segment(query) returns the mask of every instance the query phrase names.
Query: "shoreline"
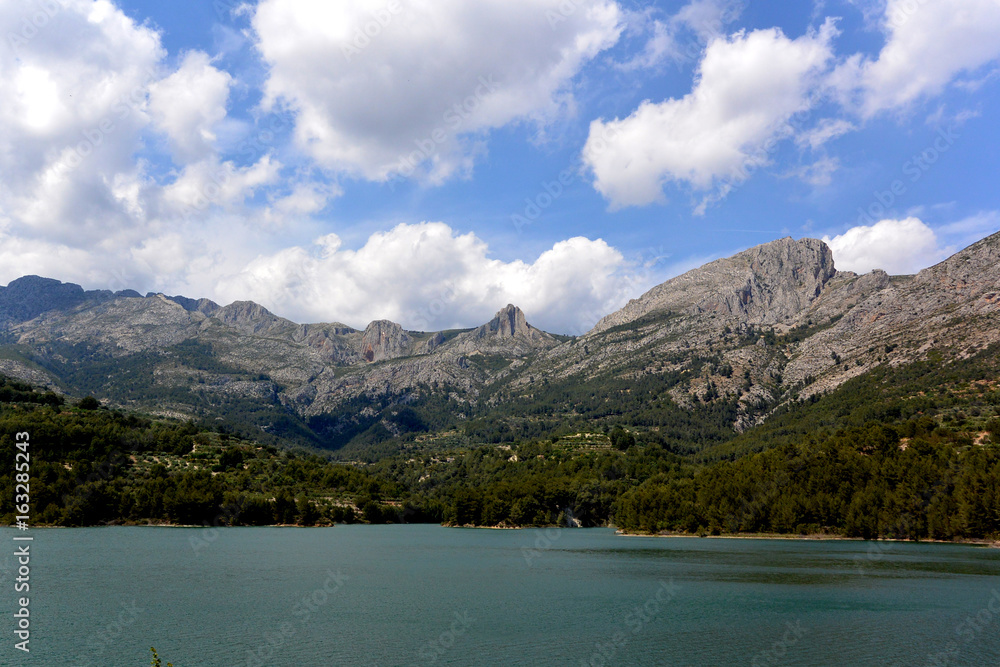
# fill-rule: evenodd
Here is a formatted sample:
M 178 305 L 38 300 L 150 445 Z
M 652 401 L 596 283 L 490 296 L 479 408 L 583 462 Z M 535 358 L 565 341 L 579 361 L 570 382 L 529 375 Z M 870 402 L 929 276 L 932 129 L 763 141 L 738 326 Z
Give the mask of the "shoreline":
M 1000 549 L 1000 541 L 989 539 L 961 539 L 949 540 L 927 539 L 914 540 L 893 538 L 883 538 L 869 539 L 828 534 L 817 534 L 797 535 L 774 533 L 749 533 L 706 535 L 664 532 L 660 533 L 633 533 L 624 531 L 611 526 L 595 526 L 590 528 L 614 529 L 616 537 L 635 538 L 679 538 L 702 539 L 815 541 L 889 542 L 967 545 Z M 243 528 L 274 528 L 329 529 L 338 526 L 380 526 L 421 525 L 457 529 L 513 531 L 522 530 L 575 530 L 588 528 L 572 528 L 560 525 L 540 526 L 490 526 L 435 524 L 431 523 L 421 524 L 368 524 L 364 523 L 316 525 L 306 526 L 295 524 L 276 524 L 260 526 L 218 526 L 202 524 L 140 523 L 118 523 L 104 525 L 82 526 L 55 526 L 45 525 L 31 526 L 29 530 L 51 529 L 114 528 L 128 527 L 145 528 L 200 529 Z M 0 527 L 6 529 L 16 529 L 15 525 Z
M 957 539 L 953 540 L 923 539 L 916 540 L 893 538 L 881 538 L 869 539 L 828 534 L 819 534 L 797 535 L 770 533 L 747 533 L 708 535 L 699 535 L 680 533 L 630 533 L 616 529 L 616 535 L 623 537 L 680 538 L 715 539 L 775 540 L 804 541 L 839 541 L 913 543 L 954 544 L 1000 548 L 1000 542 L 989 539 Z
M 203 524 L 142 523 L 130 523 L 124 522 L 111 524 L 80 526 L 41 525 L 31 525 L 26 530 L 49 530 L 105 528 L 160 528 L 183 529 L 211 529 L 234 528 L 286 528 L 317 529 L 332 528 L 338 525 L 369 525 L 367 524 L 334 524 L 312 525 L 307 526 L 295 524 L 273 524 L 258 526 L 247 526 L 241 525 L 235 526 Z M 0 529 L 17 529 L 15 525 L 0 526 Z

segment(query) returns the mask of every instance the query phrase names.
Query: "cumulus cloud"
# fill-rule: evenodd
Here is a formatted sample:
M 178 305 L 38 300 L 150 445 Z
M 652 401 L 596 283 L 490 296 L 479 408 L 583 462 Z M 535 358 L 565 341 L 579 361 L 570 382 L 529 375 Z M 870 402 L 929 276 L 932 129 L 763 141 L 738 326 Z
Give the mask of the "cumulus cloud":
M 583 333 L 599 318 L 636 294 L 623 255 L 603 241 L 578 237 L 559 242 L 530 263 L 518 260 L 507 262 L 489 257 L 488 245 L 473 233 L 459 234 L 445 223 L 426 223 L 402 224 L 386 232 L 375 233 L 357 250 L 343 249 L 341 240 L 335 233 L 319 237 L 311 247 L 292 247 L 253 260 L 242 272 L 221 280 L 216 295 L 224 300 L 251 298 L 282 314 L 301 321 L 342 321 L 360 328 L 374 319 L 389 318 L 410 329 L 431 330 L 477 325 L 489 320 L 498 309 L 511 302 L 521 307 L 533 324 L 549 331 Z
M 108 0 L 62 0 L 50 3 L 0 3 L 0 160 L 0 282 L 35 273 L 95 286 L 123 289 L 182 283 L 199 272 L 234 271 L 259 252 L 260 239 L 252 239 L 252 216 L 234 215 L 249 193 L 276 182 L 281 165 L 267 154 L 246 167 L 219 160 L 211 144 L 213 128 L 223 117 L 231 79 L 199 52 L 188 53 L 176 69 L 167 68 L 159 33 L 135 22 Z M 150 164 L 165 157 L 147 140 L 154 129 L 164 132 L 180 163 L 197 157 L 178 171 L 156 178 Z M 309 208 L 308 193 L 293 184 L 287 201 L 274 201 L 274 209 L 292 212 Z
M 270 155 L 266 155 L 253 165 L 241 168 L 237 167 L 231 162 L 221 163 L 214 159 L 209 159 L 187 166 L 172 183 L 163 189 L 163 198 L 166 202 L 175 206 L 177 211 L 189 217 L 192 211 L 205 210 L 214 205 L 227 205 L 240 202 L 257 188 L 276 182 L 281 166 L 280 162 L 273 160 Z
M 483 0 L 434 0 L 330 2 L 326 0 L 261 0 L 252 19 L 258 47 L 269 68 L 264 106 L 286 105 L 296 112 L 295 136 L 300 147 L 325 167 L 375 181 L 384 181 L 396 175 L 417 175 L 436 183 L 470 170 L 476 155 L 483 151 L 482 138 L 491 130 L 523 120 L 543 121 L 572 108 L 571 81 L 587 61 L 616 42 L 621 31 L 619 7 L 610 0 Z
M 870 226 L 858 226 L 832 238 L 827 236 L 822 239 L 832 250 L 836 266 L 840 270 L 866 273 L 874 269 L 881 269 L 893 275 L 913 274 L 946 258 L 950 251 L 940 247 L 936 232 L 918 218 L 912 217 L 900 220 L 887 219 Z
M 175 156 L 184 161 L 192 161 L 205 158 L 214 152 L 215 126 L 226 117 L 226 109 L 232 77 L 211 65 L 208 55 L 199 51 L 188 52 L 177 71 L 150 86 L 149 108 L 152 116 L 158 127 L 169 136 Z
M 663 186 L 670 181 L 684 182 L 698 189 L 709 189 L 721 179 L 736 181 L 747 178 L 748 171 L 767 164 L 769 143 L 788 135 L 791 116 L 811 108 L 810 96 L 832 56 L 830 43 L 836 31 L 832 22 L 827 22 L 822 29 L 792 40 L 776 29 L 737 33 L 730 38 L 718 38 L 709 45 L 700 66 L 694 90 L 686 97 L 655 103 L 646 100 L 628 118 L 610 121 L 597 120 L 592 123 L 582 159 L 593 172 L 594 186 L 614 207 L 644 205 L 663 200 Z
M 883 27 L 887 36 L 886 43 L 875 60 L 855 55 L 836 69 L 831 78 L 832 86 L 866 118 L 883 111 L 901 108 L 926 96 L 940 94 L 959 74 L 972 72 L 1000 58 L 1000 4 L 995 0 L 886 0 Z
M 43 242 L 58 238 L 72 255 L 89 244 L 106 242 L 111 235 L 130 231 L 144 179 L 133 155 L 141 145 L 140 132 L 148 122 L 145 106 L 148 86 L 156 77 L 164 53 L 157 34 L 126 17 L 108 1 L 68 0 L 26 13 L 23 3 L 0 3 L 0 33 L 6 36 L 0 43 L 0 145 L 0 208 L 8 218 L 6 246 L 11 247 L 11 236 Z
M 522 306 L 538 327 L 580 332 L 635 292 L 628 262 L 606 242 L 575 238 L 559 242 L 531 262 L 492 259 L 485 241 L 438 223 L 404 225 L 374 235 L 358 250 L 343 249 L 337 235 L 316 236 L 319 225 L 310 218 L 341 192 L 335 178 L 300 162 L 293 173 L 276 156 L 295 161 L 296 155 L 265 144 L 247 161 L 237 162 L 218 152 L 216 136 L 226 119 L 232 78 L 200 51 L 187 52 L 176 67 L 168 67 L 159 34 L 137 23 L 107 0 L 64 0 L 28 36 L 0 42 L 0 285 L 30 272 L 111 289 L 160 290 L 227 301 L 251 298 L 295 319 L 344 320 L 362 327 L 370 319 L 389 317 L 416 329 L 480 324 L 509 301 Z M 254 18 L 262 50 L 269 55 L 268 101 L 297 109 L 297 135 L 322 162 L 343 148 L 346 168 L 374 177 L 424 131 L 437 148 L 423 166 L 442 175 L 474 155 L 465 138 L 517 120 L 541 118 L 571 107 L 570 82 L 583 64 L 618 38 L 618 8 L 609 0 L 569 3 L 533 1 L 466 3 L 455 2 L 411 3 L 361 52 L 344 52 L 362 18 L 385 3 L 262 2 Z M 19 34 L 24 16 L 17 3 L 0 3 L 0 35 Z M 448 105 L 478 94 L 475 104 L 462 107 L 459 126 L 448 127 Z M 353 137 L 348 144 L 314 142 L 316 127 Z M 269 21 L 301 21 L 289 29 L 287 44 L 267 31 Z M 360 99 L 358 83 L 375 80 L 370 97 Z M 347 30 L 347 38 L 330 43 L 328 30 Z M 432 131 L 443 122 L 444 140 Z M 310 55 L 294 58 L 302 45 Z
M 334 183 L 318 182 L 314 180 L 304 179 L 293 183 L 287 192 L 268 192 L 268 205 L 256 211 L 255 218 L 264 228 L 279 230 L 287 229 L 323 210 L 330 200 L 343 194 L 341 188 Z

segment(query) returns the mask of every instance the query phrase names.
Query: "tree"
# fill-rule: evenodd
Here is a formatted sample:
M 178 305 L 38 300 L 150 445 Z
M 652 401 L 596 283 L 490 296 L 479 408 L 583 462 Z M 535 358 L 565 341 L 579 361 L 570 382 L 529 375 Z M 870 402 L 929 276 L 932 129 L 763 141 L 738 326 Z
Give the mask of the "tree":
M 301 526 L 314 526 L 320 517 L 320 513 L 314 504 L 304 496 L 298 499 L 297 503 L 298 521 Z
M 274 508 L 274 518 L 276 523 L 281 524 L 291 524 L 295 522 L 296 514 L 297 510 L 294 497 L 287 488 L 283 488 L 275 497 Z
M 88 395 L 80 400 L 77 404 L 77 407 L 84 410 L 95 410 L 100 408 L 101 404 L 99 400 L 92 396 Z
M 228 448 L 220 454 L 219 463 L 219 471 L 222 472 L 232 469 L 241 469 L 244 461 L 244 453 L 239 448 Z
M 623 451 L 635 445 L 635 439 L 633 435 L 617 425 L 611 432 L 610 435 L 611 444 L 613 448 Z

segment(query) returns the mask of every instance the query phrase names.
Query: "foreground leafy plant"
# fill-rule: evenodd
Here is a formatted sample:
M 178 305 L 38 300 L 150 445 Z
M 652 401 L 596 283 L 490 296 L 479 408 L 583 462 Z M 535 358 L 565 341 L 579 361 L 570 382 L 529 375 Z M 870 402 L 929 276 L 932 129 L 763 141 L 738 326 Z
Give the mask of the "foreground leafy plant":
M 153 655 L 151 662 L 152 667 L 162 667 L 162 663 L 154 647 L 151 647 L 150 649 Z M 173 667 L 173 663 L 168 662 L 166 667 Z

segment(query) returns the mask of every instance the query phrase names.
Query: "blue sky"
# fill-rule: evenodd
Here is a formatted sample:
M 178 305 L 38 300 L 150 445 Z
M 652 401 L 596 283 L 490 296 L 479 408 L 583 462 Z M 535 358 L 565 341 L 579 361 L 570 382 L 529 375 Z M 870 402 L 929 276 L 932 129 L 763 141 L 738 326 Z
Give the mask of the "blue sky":
M 229 301 L 250 298 L 295 321 L 341 321 L 357 327 L 382 317 L 416 330 L 478 325 L 509 301 L 522 306 L 531 322 L 554 332 L 583 333 L 601 316 L 655 284 L 693 266 L 784 236 L 825 238 L 840 269 L 915 272 L 999 228 L 1000 3 L 995 0 L 859 0 L 758 3 L 721 0 L 645 3 L 605 0 L 304 0 L 218 1 L 26 0 L 0 9 L 0 284 L 32 272 L 97 288 L 155 291 Z

